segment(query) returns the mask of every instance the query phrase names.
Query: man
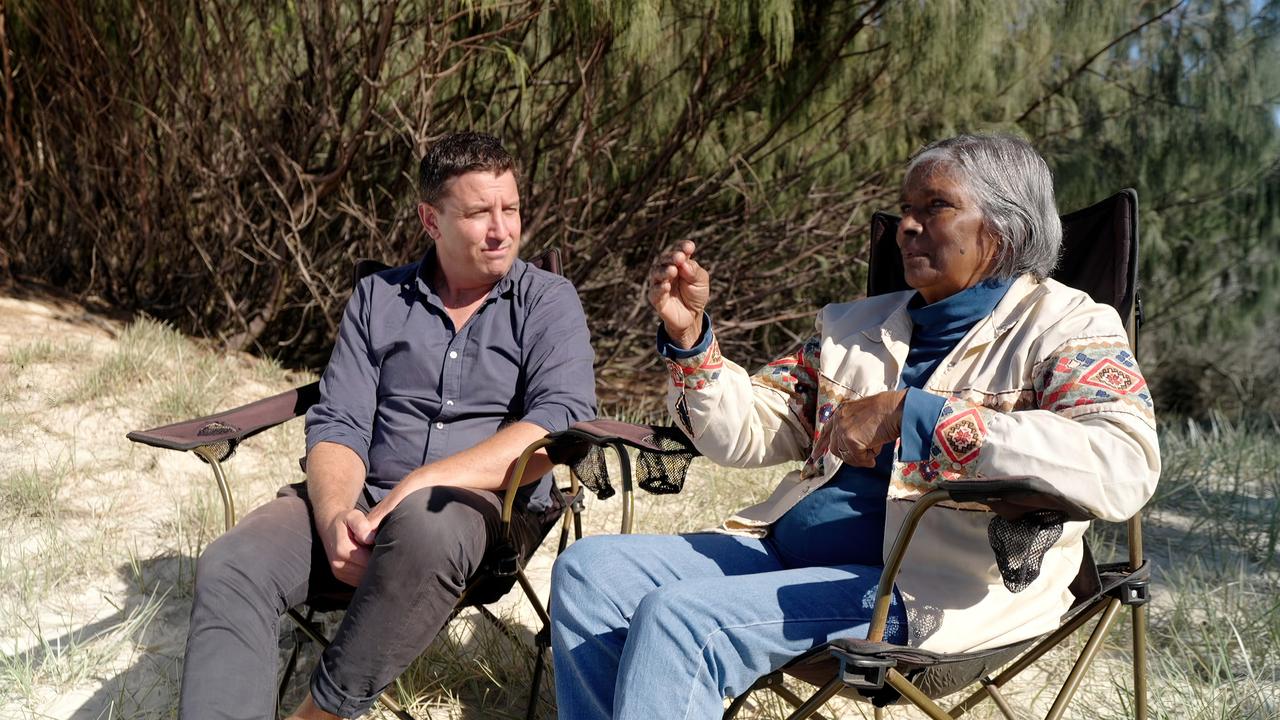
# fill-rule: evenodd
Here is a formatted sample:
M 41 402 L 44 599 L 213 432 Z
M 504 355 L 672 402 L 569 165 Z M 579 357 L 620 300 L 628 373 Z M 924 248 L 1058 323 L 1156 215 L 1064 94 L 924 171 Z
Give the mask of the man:
M 594 415 L 592 356 L 584 316 L 574 289 L 566 280 L 518 261 L 521 224 L 514 161 L 494 137 L 470 132 L 448 136 L 433 146 L 421 162 L 419 220 L 434 242 L 421 261 L 362 279 L 347 306 L 333 353 L 320 385 L 321 399 L 307 414 L 307 475 L 305 484 L 290 486 L 208 547 L 199 561 L 182 687 L 182 718 L 265 718 L 274 716 L 278 623 L 285 609 L 322 594 L 355 590 L 332 645 L 322 654 L 296 718 L 354 717 L 366 711 L 380 693 L 435 637 L 499 529 L 502 489 L 520 452 L 536 439 Z M 522 488 L 513 528 L 528 542 L 538 534 L 540 512 L 550 507 L 550 462 L 535 456 L 526 477 L 541 479 Z

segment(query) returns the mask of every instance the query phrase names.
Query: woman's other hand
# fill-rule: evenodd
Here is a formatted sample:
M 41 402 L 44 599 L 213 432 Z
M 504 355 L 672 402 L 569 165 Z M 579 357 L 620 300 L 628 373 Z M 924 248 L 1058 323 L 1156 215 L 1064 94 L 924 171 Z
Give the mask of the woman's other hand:
M 702 331 L 702 317 L 709 298 L 709 273 L 692 258 L 697 246 L 691 241 L 681 241 L 657 258 L 651 268 L 649 275 L 649 301 L 656 311 L 673 343 L 687 349 L 696 344 Z
M 906 390 L 888 391 L 842 403 L 836 407 L 818 439 L 815 456 L 820 456 L 829 452 L 846 464 L 858 467 L 873 467 L 877 455 L 884 444 L 898 439 L 901 433 L 902 416 Z

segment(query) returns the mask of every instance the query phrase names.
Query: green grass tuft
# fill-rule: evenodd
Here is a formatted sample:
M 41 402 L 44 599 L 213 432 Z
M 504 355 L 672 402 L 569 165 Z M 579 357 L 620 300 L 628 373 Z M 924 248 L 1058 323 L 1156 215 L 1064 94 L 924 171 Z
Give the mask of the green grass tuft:
M 73 469 L 71 461 L 60 458 L 46 468 L 30 467 L 19 468 L 9 473 L 0 482 L 0 513 L 9 517 L 24 518 L 52 518 L 59 514 L 58 499 Z

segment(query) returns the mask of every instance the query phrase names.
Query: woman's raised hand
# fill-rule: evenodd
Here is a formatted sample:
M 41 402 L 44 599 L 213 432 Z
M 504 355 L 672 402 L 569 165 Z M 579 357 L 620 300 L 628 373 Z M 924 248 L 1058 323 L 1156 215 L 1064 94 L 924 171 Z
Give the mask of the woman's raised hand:
M 697 246 L 691 241 L 683 241 L 676 244 L 656 259 L 649 273 L 649 301 L 656 311 L 672 341 L 680 347 L 689 348 L 696 344 L 702 331 L 702 316 L 709 297 L 709 273 L 692 258 Z

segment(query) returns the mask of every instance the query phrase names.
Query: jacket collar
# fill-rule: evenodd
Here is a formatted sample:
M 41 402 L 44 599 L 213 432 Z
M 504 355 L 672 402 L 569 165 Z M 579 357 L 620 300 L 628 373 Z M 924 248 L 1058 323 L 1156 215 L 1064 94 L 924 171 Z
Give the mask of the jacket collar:
M 1028 274 L 1017 278 L 991 314 L 979 321 L 970 331 L 963 343 L 970 347 L 975 347 L 988 344 L 1014 327 L 1022 316 L 1021 309 L 1025 301 L 1039 295 L 1043 290 L 1043 284 Z M 871 341 L 881 343 L 891 348 L 891 352 L 900 347 L 905 360 L 905 348 L 909 347 L 913 326 L 907 307 L 915 292 L 903 292 L 900 300 L 881 325 L 864 329 L 861 333 Z

